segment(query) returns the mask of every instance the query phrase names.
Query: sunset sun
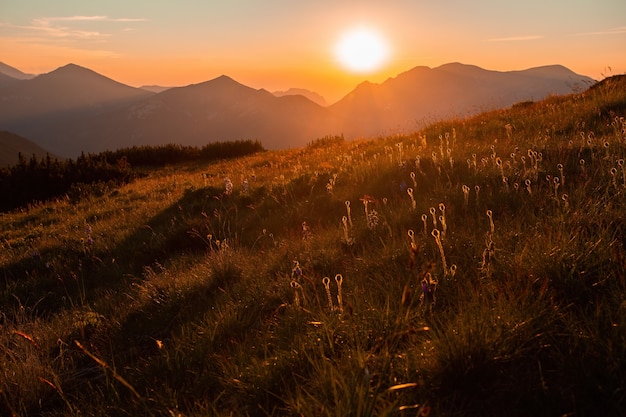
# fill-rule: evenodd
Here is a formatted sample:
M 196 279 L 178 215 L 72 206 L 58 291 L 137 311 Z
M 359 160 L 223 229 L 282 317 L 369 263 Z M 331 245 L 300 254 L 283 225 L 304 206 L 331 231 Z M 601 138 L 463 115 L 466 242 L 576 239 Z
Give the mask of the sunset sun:
M 373 29 L 365 27 L 357 27 L 346 31 L 341 35 L 335 46 L 334 51 L 335 57 L 342 66 L 346 69 L 353 72 L 363 73 L 375 71 L 384 65 L 389 55 L 389 47 L 383 36 Z

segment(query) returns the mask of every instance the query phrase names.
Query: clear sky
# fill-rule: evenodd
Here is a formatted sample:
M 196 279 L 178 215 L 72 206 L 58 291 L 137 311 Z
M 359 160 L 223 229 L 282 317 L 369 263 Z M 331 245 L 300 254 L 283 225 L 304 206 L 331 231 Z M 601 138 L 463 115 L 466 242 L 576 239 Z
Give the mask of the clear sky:
M 626 72 L 626 0 L 400 0 L 370 1 L 314 0 L 310 1 L 280 0 L 0 0 L 0 61 L 29 73 L 47 72 L 70 62 L 87 67 L 121 82 L 134 86 L 149 85 L 178 86 L 201 82 L 226 74 L 246 85 L 271 91 L 287 89 L 291 87 L 311 89 L 325 96 L 330 103 L 339 99 L 362 81 L 380 82 L 417 66 L 435 67 L 450 62 L 460 62 L 494 70 L 515 70 L 560 63 L 576 72 L 596 79 Z M 341 65 L 334 52 L 343 33 L 351 27 L 367 27 L 376 32 L 386 44 L 386 60 L 368 72 L 354 72 Z

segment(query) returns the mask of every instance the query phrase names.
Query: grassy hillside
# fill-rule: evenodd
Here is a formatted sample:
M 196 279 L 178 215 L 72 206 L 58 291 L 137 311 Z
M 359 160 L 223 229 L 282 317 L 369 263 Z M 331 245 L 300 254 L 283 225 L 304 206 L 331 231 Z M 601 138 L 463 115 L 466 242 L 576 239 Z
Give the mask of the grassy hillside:
M 223 162 L 169 166 L 98 197 L 91 193 L 76 201 L 62 200 L 0 215 L 0 272 L 0 409 L 3 415 L 153 415 L 162 416 L 251 415 L 359 416 L 622 415 L 626 414 L 626 248 L 626 166 L 626 77 L 613 77 L 579 95 L 529 102 L 469 119 L 440 123 L 413 135 L 352 142 L 325 137 L 300 150 L 263 153 Z

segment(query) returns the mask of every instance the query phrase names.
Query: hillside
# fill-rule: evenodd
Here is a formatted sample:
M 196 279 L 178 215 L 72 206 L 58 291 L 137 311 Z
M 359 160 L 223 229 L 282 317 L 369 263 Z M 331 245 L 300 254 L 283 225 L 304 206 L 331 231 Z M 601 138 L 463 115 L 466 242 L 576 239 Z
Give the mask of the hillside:
M 0 73 L 0 89 L 1 89 L 8 86 L 13 84 L 19 82 L 19 80 L 2 73 Z
M 24 80 L 33 78 L 36 75 L 24 73 L 16 68 L 6 64 L 0 61 L 0 73 L 11 77 L 18 80 Z
M 47 151 L 31 141 L 18 135 L 5 131 L 0 131 L 0 167 L 5 167 L 17 164 L 20 152 L 25 159 L 29 159 L 34 155 L 37 159 L 45 158 L 48 154 L 53 158 L 55 157 L 47 152 Z
M 4 415 L 60 415 L 377 416 L 541 416 L 586 415 L 619 416 L 626 415 L 626 223 L 626 76 L 609 78 L 578 94 L 551 97 L 473 116 L 439 122 L 419 131 L 372 140 L 345 141 L 342 137 L 327 137 L 297 149 L 265 152 L 234 160 L 163 167 L 120 186 L 77 187 L 67 197 L 0 215 L 0 306 L 0 413 Z M 231 79 L 216 81 L 230 87 Z

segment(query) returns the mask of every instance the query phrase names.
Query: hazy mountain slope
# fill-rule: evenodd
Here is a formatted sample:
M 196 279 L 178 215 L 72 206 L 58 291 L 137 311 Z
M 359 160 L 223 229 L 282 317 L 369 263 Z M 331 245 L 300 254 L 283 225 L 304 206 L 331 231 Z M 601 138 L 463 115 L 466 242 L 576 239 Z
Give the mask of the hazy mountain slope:
M 110 79 L 90 70 L 73 64 L 70 64 L 45 74 L 10 85 L 0 91 L 0 129 L 9 130 L 28 137 L 37 142 L 44 143 L 50 126 L 54 124 L 63 124 L 143 98 L 149 97 L 152 93 L 125 85 Z
M 0 90 L 0 129 L 18 133 L 59 155 L 74 157 L 83 152 L 93 152 L 135 145 L 157 145 L 171 143 L 199 146 L 216 141 L 247 139 L 260 140 L 267 149 L 299 147 L 321 136 L 343 134 L 346 138 L 378 136 L 412 131 L 431 122 L 457 116 L 466 116 L 528 100 L 539 100 L 550 94 L 568 94 L 589 86 L 594 81 L 558 65 L 508 72 L 489 71 L 475 66 L 453 63 L 434 68 L 417 67 L 379 84 L 363 82 L 343 99 L 329 107 L 323 107 L 301 94 L 277 97 L 267 91 L 247 87 L 226 76 L 184 87 L 173 88 L 157 93 L 127 86 L 87 69 L 71 64 L 32 79 L 14 82 Z
M 222 76 L 206 82 L 185 87 L 173 88 L 131 105 L 109 112 L 82 119 L 63 126 L 59 125 L 47 132 L 48 139 L 61 154 L 71 156 L 83 151 L 92 152 L 134 145 L 155 145 L 173 143 L 198 146 L 217 141 L 248 139 L 261 140 L 264 146 L 271 149 L 303 146 L 317 137 L 338 132 L 333 126 L 338 126 L 333 116 L 328 110 L 301 96 L 276 97 L 265 90 L 256 90 L 241 84 L 226 76 Z
M 5 167 L 11 165 L 15 165 L 18 161 L 18 157 L 20 153 L 27 159 L 29 159 L 34 155 L 38 158 L 44 158 L 48 153 L 46 150 L 29 140 L 13 133 L 5 131 L 0 131 L 0 167 Z
M 155 85 L 143 85 L 138 88 L 155 93 L 160 93 L 169 89 L 174 88 L 174 87 L 163 86 Z
M 561 66 L 549 66 L 520 71 L 502 72 L 485 70 L 479 67 L 455 63 L 451 63 L 433 69 L 426 67 L 417 67 L 388 80 L 381 84 L 363 83 L 341 100 L 328 108 L 346 121 L 344 133 L 349 137 L 387 134 L 414 130 L 430 122 L 456 116 L 463 116 L 476 114 L 482 111 L 509 106 L 517 102 L 527 100 L 539 100 L 551 94 L 568 94 L 590 85 L 594 81 L 586 77 L 578 75 Z
M 324 97 L 317 93 L 306 89 L 296 88 L 291 88 L 285 91 L 277 91 L 273 92 L 274 96 L 281 97 L 291 95 L 301 95 L 307 98 L 317 104 L 324 107 L 328 105 Z
M 16 68 L 13 67 L 2 62 L 0 62 L 0 73 L 4 74 L 16 79 L 21 80 L 32 79 L 36 75 L 25 73 Z
M 8 86 L 19 82 L 20 80 L 0 72 L 0 89 L 4 88 Z

